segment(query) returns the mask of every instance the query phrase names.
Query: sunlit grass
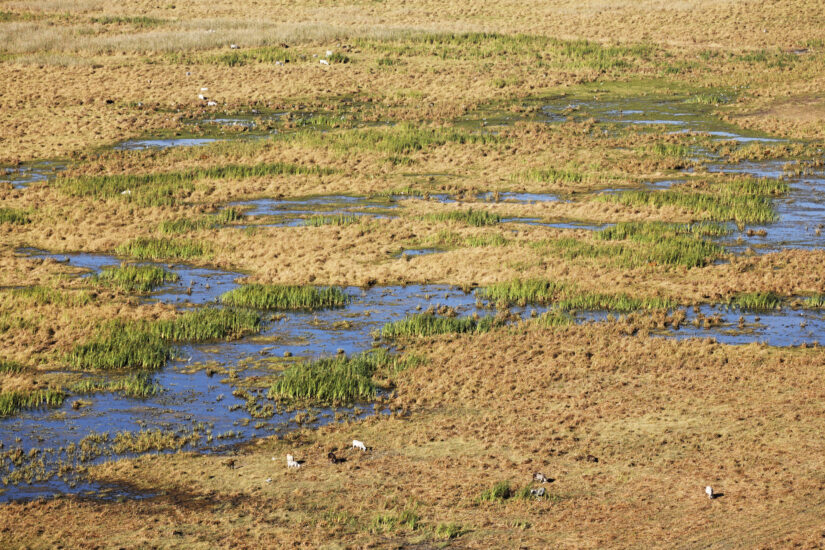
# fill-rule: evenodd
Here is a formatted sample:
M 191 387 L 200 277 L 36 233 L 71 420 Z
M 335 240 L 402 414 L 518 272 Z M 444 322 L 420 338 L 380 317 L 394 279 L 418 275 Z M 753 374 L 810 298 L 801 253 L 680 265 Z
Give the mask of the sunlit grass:
M 128 292 L 148 292 L 168 282 L 178 281 L 178 275 L 160 266 L 146 265 L 123 264 L 118 267 L 105 267 L 101 272 L 90 279 L 93 283 L 97 283 L 118 288 Z
M 488 226 L 498 224 L 501 220 L 501 215 L 484 210 L 476 210 L 470 209 L 466 211 L 453 211 L 432 213 L 424 216 L 423 219 L 435 221 L 454 221 L 477 227 Z
M 24 391 L 13 391 L 0 393 L 0 417 L 5 417 L 10 416 L 22 410 L 59 407 L 63 402 L 66 396 L 63 392 L 57 390 L 47 389 L 46 390 Z
M 287 310 L 310 310 L 342 307 L 349 303 L 350 297 L 341 289 L 337 287 L 327 287 L 284 285 L 254 284 L 243 285 L 224 294 L 220 298 L 221 302 L 227 305 L 264 309 Z
M 27 211 L 2 207 L 4 208 L 0 208 L 0 223 L 6 223 L 18 225 L 24 225 L 30 223 L 31 220 Z
M 409 316 L 399 321 L 392 322 L 383 326 L 380 332 L 381 337 L 391 339 L 409 337 L 424 337 L 452 333 L 480 333 L 488 331 L 500 323 L 492 317 L 485 317 L 478 319 L 468 317 L 462 318 L 438 316 L 430 313 L 423 313 Z
M 153 260 L 164 259 L 184 259 L 200 258 L 208 255 L 209 246 L 199 241 L 187 240 L 177 240 L 166 238 L 140 237 L 117 246 L 115 250 L 119 254 L 136 258 Z

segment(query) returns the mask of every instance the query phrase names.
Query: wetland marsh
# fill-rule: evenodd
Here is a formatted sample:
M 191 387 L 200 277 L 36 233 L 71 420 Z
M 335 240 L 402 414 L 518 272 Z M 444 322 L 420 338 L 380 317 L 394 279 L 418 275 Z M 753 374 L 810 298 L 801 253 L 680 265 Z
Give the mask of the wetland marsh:
M 269 546 L 388 546 L 489 547 L 508 539 L 513 547 L 792 546 L 818 541 L 822 492 L 816 460 L 822 449 L 825 306 L 825 236 L 825 105 L 817 90 L 825 54 L 816 3 L 773 3 L 762 13 L 746 3 L 691 2 L 694 22 L 681 31 L 677 7 L 617 6 L 610 18 L 586 1 L 573 10 L 581 16 L 561 34 L 557 4 L 542 5 L 544 23 L 498 1 L 472 9 L 442 1 L 399 10 L 343 2 L 315 8 L 266 2 L 265 11 L 289 9 L 288 25 L 262 12 L 257 23 L 239 7 L 137 5 L 138 18 L 90 1 L 68 6 L 25 0 L 0 6 L 0 98 L 4 98 L 0 184 L 0 544 L 13 547 Z M 43 90 L 47 73 L 67 83 L 51 100 Z M 702 490 L 710 484 L 723 496 L 708 500 Z M 366 441 L 367 452 L 348 449 L 351 440 Z M 294 455 L 302 467 L 286 469 L 285 455 Z M 363 24 L 343 24 L 354 9 Z

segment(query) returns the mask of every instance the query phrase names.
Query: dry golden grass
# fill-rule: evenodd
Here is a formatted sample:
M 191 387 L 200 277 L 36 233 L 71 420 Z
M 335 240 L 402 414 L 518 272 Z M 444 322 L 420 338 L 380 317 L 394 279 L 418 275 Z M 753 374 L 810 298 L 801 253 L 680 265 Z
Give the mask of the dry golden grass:
M 107 504 L 70 498 L 43 503 L 7 505 L 0 521 L 0 535 L 6 544 L 21 540 L 45 546 L 63 539 L 102 547 L 178 544 L 189 546 L 325 545 L 333 540 L 344 546 L 402 546 L 406 543 L 438 543 L 433 529 L 440 523 L 459 523 L 464 533 L 454 543 L 459 547 L 733 547 L 742 548 L 810 545 L 820 536 L 823 489 L 817 466 L 822 449 L 823 356 L 820 349 L 776 349 L 758 346 L 732 347 L 700 341 L 676 342 L 626 335 L 629 326 L 612 324 L 551 330 L 530 328 L 505 329 L 473 338 L 439 339 L 418 345 L 431 362 L 401 375 L 391 406 L 398 414 L 261 441 L 240 451 L 233 470 L 221 465 L 221 457 L 184 454 L 119 461 L 96 469 L 96 478 L 162 494 L 149 500 Z M 478 503 L 477 496 L 497 482 L 509 479 L 516 488 L 527 484 L 536 470 L 556 479 L 546 487 L 555 498 L 541 502 Z M 421 519 L 415 531 L 370 532 L 376 514 L 413 508 Z M 287 471 L 283 458 L 287 452 L 306 462 L 300 471 Z M 355 437 L 374 447 L 366 454 L 343 449 Z M 335 467 L 327 462 L 326 452 L 337 447 L 348 462 Z M 708 483 L 725 496 L 709 501 L 703 491 Z

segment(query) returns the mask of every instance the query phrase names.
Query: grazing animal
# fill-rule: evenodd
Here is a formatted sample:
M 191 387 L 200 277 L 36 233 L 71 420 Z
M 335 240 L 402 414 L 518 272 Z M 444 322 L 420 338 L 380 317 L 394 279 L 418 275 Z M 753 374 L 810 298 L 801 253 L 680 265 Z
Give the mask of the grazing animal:
M 331 50 L 327 50 L 326 53 L 326 57 L 329 57 L 333 55 L 333 52 Z
M 230 47 L 232 49 L 239 49 L 239 46 L 235 44 L 231 44 Z
M 530 494 L 538 498 L 545 496 L 546 492 L 545 488 L 541 487 L 536 489 L 531 489 Z
M 209 106 L 217 106 L 217 102 L 211 100 L 207 102 L 208 107 Z
M 705 492 L 708 496 L 709 499 L 713 499 L 714 498 L 714 494 L 713 490 L 711 486 L 706 486 L 705 491 Z
M 296 460 L 295 462 L 293 455 L 288 454 L 286 457 L 287 459 L 287 467 L 290 468 L 299 468 L 302 466 Z
M 322 65 L 329 65 L 329 63 L 326 59 L 322 59 L 318 62 Z
M 333 453 L 335 452 L 329 452 L 327 456 L 329 460 L 332 464 L 337 464 L 343 461 L 339 458 Z
M 358 440 L 353 440 L 352 444 L 352 448 L 361 450 L 362 451 L 367 451 L 366 447 L 364 443 Z
M 542 483 L 546 483 L 550 482 L 549 478 L 547 478 L 544 474 L 537 472 L 533 474 L 533 480 Z
M 198 94 L 198 98 L 203 101 L 207 100 L 207 98 L 206 96 L 202 94 Z
M 223 460 L 222 464 L 230 469 L 234 469 L 236 464 L 236 460 L 234 459 L 228 459 L 224 461 Z

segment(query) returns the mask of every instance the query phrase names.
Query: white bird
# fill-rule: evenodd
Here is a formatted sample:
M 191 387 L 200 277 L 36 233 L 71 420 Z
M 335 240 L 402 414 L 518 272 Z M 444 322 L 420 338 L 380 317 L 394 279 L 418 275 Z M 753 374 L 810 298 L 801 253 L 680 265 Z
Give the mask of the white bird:
M 266 483 L 270 483 L 272 482 L 272 478 L 266 478 L 265 481 Z
M 274 64 L 279 65 L 280 65 L 284 64 L 280 61 L 276 61 L 276 63 Z
M 714 495 L 713 490 L 711 486 L 706 486 L 705 491 L 706 495 L 707 494 L 709 499 L 713 499 L 714 497 Z
M 321 65 L 329 65 L 329 63 L 326 59 L 322 59 L 319 61 Z
M 204 100 L 204 102 L 207 98 L 203 94 L 199 94 L 198 97 L 200 100 Z
M 353 440 L 352 444 L 352 448 L 358 449 L 362 451 L 366 451 L 366 447 L 364 443 L 361 441 L 357 440 Z
M 286 454 L 287 463 L 287 467 L 290 468 L 300 468 L 301 466 L 296 460 L 295 462 L 293 455 L 288 454 L 287 456 Z
M 231 44 L 230 47 L 232 49 L 238 49 L 239 47 L 239 46 L 235 44 Z
M 207 91 L 208 91 L 208 88 L 206 87 L 202 87 L 201 90 L 202 92 Z
M 217 102 L 213 101 L 208 101 L 207 104 L 209 106 L 217 106 Z
M 333 52 L 331 50 L 327 50 L 326 53 L 326 57 L 329 57 L 333 55 Z
M 126 196 L 131 195 L 131 191 L 127 189 L 121 192 L 121 195 L 125 195 Z

